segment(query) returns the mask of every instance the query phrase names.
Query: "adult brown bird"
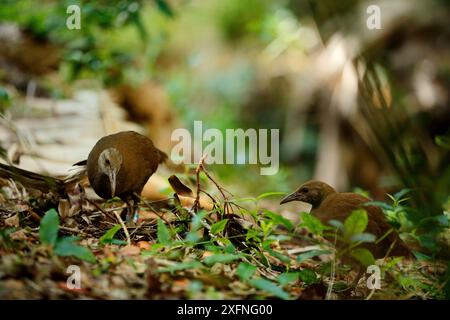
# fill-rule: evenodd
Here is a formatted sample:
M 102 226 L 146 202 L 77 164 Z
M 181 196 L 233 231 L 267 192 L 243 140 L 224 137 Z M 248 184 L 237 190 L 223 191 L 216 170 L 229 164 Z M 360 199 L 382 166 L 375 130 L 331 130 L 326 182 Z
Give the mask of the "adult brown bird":
M 388 255 L 411 257 L 411 253 L 409 249 L 399 237 L 387 220 L 381 209 L 375 206 L 363 205 L 371 200 L 361 195 L 354 193 L 339 193 L 332 186 L 320 181 L 308 181 L 299 187 L 296 191 L 282 199 L 280 205 L 292 201 L 300 201 L 308 203 L 312 205 L 311 213 L 319 219 L 325 225 L 331 220 L 337 220 L 343 223 L 348 216 L 356 209 L 361 208 L 366 210 L 368 217 L 368 223 L 365 232 L 371 233 L 378 239 L 382 239 L 379 243 L 364 243 L 360 246 L 369 249 L 376 259 L 382 258 Z M 357 275 L 349 287 L 341 292 L 350 292 L 354 289 L 365 272 L 362 264 L 357 261 L 346 253 L 342 258 L 344 263 L 348 263 L 357 268 Z M 337 242 L 336 244 L 337 248 L 341 248 L 345 247 L 345 243 Z M 334 237 L 330 239 L 328 236 L 327 240 L 334 241 Z
M 135 212 L 139 200 L 139 196 L 144 186 L 150 177 L 157 169 L 159 164 L 163 162 L 167 159 L 167 155 L 163 152 L 155 147 L 152 141 L 148 138 L 131 130 L 105 136 L 98 141 L 90 152 L 87 160 L 78 163 L 75 165 L 86 165 L 88 177 L 90 184 L 96 193 L 101 197 L 105 199 L 109 199 L 116 196 L 120 198 L 129 205 L 129 214 Z
M 362 208 L 366 210 L 368 217 L 368 224 L 365 232 L 371 233 L 378 239 L 384 236 L 384 239 L 377 243 L 365 243 L 363 246 L 370 250 L 376 259 L 385 257 L 387 254 L 395 256 L 405 256 L 409 257 L 411 254 L 409 249 L 399 237 L 393 228 L 388 222 L 384 214 L 378 206 L 363 205 L 371 200 L 361 195 L 354 193 L 343 193 L 337 192 L 332 186 L 320 181 L 308 181 L 299 187 L 296 191 L 282 199 L 280 205 L 292 201 L 300 201 L 308 203 L 312 205 L 311 213 L 319 219 L 325 225 L 331 220 L 336 220 L 343 222 L 355 209 Z

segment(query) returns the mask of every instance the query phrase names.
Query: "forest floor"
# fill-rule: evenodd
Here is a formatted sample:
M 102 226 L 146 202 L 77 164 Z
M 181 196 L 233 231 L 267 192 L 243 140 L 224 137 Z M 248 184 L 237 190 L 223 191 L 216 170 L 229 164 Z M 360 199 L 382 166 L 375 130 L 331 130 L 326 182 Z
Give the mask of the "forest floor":
M 278 193 L 266 194 L 254 199 L 247 199 L 254 205 L 246 205 L 213 195 L 214 208 L 209 211 L 202 210 L 194 203 L 194 207 L 183 206 L 176 193 L 166 200 L 141 203 L 140 216 L 136 223 L 128 222 L 129 244 L 119 214 L 124 208 L 123 203 L 117 200 L 99 202 L 88 199 L 79 187 L 65 199 L 57 199 L 25 189 L 10 181 L 2 180 L 0 208 L 0 298 L 5 299 L 261 299 L 269 298 L 298 299 L 431 299 L 444 297 L 442 281 L 447 265 L 445 261 L 420 259 L 388 258 L 376 261 L 381 271 L 380 288 L 368 288 L 368 272 L 354 290 L 345 290 L 356 276 L 356 271 L 334 259 L 333 246 L 325 241 L 316 230 L 315 220 L 298 224 L 258 203 L 270 203 Z M 224 195 L 223 189 L 219 187 L 219 194 Z

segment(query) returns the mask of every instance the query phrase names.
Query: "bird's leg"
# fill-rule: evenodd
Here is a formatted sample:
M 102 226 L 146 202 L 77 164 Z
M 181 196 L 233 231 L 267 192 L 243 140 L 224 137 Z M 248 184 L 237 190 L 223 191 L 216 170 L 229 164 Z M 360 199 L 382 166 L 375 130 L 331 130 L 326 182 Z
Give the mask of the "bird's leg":
M 126 219 L 127 223 L 131 224 L 135 224 L 137 221 L 139 217 L 139 204 L 140 200 L 138 196 L 134 193 L 133 194 L 127 201 L 127 215 Z

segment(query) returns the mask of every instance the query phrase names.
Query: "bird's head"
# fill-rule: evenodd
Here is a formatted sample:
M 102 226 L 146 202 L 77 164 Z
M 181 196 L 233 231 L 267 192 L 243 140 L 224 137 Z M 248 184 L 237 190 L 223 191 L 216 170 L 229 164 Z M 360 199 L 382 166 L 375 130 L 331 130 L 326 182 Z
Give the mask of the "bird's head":
M 308 181 L 299 187 L 297 190 L 283 198 L 279 204 L 282 204 L 293 201 L 300 201 L 305 202 L 311 204 L 313 209 L 318 207 L 321 203 L 328 195 L 336 192 L 334 188 L 323 182 L 319 181 Z
M 114 197 L 116 195 L 117 177 L 120 169 L 122 165 L 122 156 L 120 152 L 115 148 L 108 148 L 103 150 L 100 155 L 98 159 L 98 167 L 101 173 L 107 176 L 109 180 L 110 184 L 111 197 Z

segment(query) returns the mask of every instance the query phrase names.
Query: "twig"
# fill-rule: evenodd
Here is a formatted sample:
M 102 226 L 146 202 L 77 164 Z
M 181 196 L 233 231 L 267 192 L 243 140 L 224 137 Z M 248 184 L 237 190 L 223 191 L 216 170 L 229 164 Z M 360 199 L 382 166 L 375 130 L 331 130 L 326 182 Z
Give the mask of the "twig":
M 127 244 L 130 245 L 131 245 L 131 241 L 129 233 L 127 228 L 125 224 L 119 214 L 114 210 L 113 213 L 124 231 L 127 240 Z M 86 198 L 87 201 L 92 204 L 105 215 L 110 216 L 108 212 L 106 211 L 93 201 L 89 199 Z
M 224 200 L 224 212 L 225 214 L 229 213 L 233 213 L 231 212 L 230 211 L 231 206 L 228 202 L 228 198 L 225 194 L 225 192 L 230 193 L 228 194 L 232 195 L 231 193 L 219 185 L 212 177 L 208 172 L 205 167 L 202 161 L 201 163 L 200 161 L 199 165 L 203 171 L 210 181 L 212 181 L 221 194 Z M 220 216 L 219 219 L 220 221 Z
M 113 211 L 116 217 L 124 231 L 126 237 L 127 243 L 127 245 L 131 245 L 131 241 L 129 233 L 127 228 L 119 214 L 115 211 Z
M 194 203 L 190 211 L 194 212 L 195 214 L 198 210 L 200 205 L 200 172 L 203 166 L 203 163 L 207 155 L 206 154 L 202 156 L 197 166 L 195 171 L 196 175 L 196 181 L 197 185 L 196 196 Z
M 58 227 L 62 230 L 68 231 L 70 232 L 82 234 L 86 236 L 87 236 L 90 235 L 85 232 L 84 231 L 73 228 L 62 226 Z
M 153 212 L 161 219 L 167 224 L 170 224 L 170 222 L 165 219 L 162 214 L 161 214 L 151 206 L 150 202 L 148 202 L 143 198 L 139 195 L 135 193 L 135 194 L 140 200 L 141 201 L 145 204 L 145 206 Z
M 121 208 L 114 208 L 114 210 L 108 209 L 104 209 L 102 208 L 94 201 L 87 198 L 86 197 L 86 201 L 93 205 L 95 207 L 101 212 L 107 216 L 108 216 L 113 219 L 115 218 L 110 215 L 109 211 L 113 211 L 114 212 L 119 209 L 123 209 Z

